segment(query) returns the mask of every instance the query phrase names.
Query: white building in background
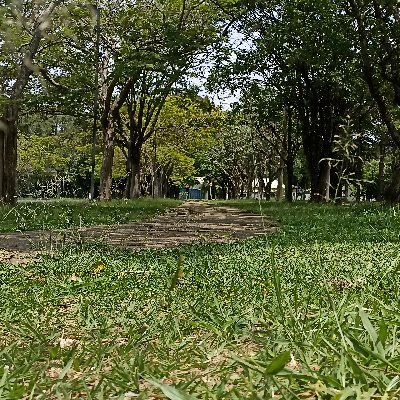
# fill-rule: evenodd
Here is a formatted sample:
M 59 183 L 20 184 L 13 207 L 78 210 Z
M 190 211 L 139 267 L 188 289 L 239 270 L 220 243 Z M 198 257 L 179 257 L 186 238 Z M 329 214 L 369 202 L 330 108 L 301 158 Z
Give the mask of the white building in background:
M 192 187 L 193 189 L 202 190 L 203 190 L 203 186 L 205 181 L 205 177 L 196 177 L 194 178 L 195 182 L 194 185 Z
M 258 199 L 260 198 L 259 189 L 259 179 L 255 179 L 253 182 L 253 193 L 252 197 L 256 199 Z M 277 192 L 278 186 L 278 180 L 275 180 L 271 182 L 271 193 L 273 194 Z M 264 189 L 269 181 L 265 178 L 264 179 Z M 284 193 L 285 190 L 285 185 L 283 183 L 282 187 Z M 263 196 L 264 198 L 264 193 Z
M 272 191 L 276 191 L 278 187 L 278 180 L 273 180 L 275 181 L 272 181 L 271 185 L 271 189 Z M 285 190 L 285 186 L 286 185 L 282 184 L 282 189 Z

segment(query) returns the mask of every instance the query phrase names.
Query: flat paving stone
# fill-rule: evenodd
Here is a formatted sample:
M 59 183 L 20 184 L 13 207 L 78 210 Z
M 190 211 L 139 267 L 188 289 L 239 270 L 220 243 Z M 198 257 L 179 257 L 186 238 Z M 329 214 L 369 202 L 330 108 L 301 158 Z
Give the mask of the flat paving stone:
M 38 251 L 50 251 L 58 249 L 66 243 L 96 241 L 115 246 L 136 250 L 151 248 L 167 248 L 199 242 L 205 242 L 226 243 L 276 232 L 279 228 L 277 224 L 267 218 L 230 207 L 213 205 L 212 203 L 200 201 L 188 201 L 183 204 L 149 220 L 133 222 L 119 225 L 95 226 L 62 230 L 0 233 L 0 261 L 5 261 L 13 254 L 13 260 L 18 260 L 17 253 L 25 255 L 21 259 L 26 260 L 29 252 L 36 255 Z

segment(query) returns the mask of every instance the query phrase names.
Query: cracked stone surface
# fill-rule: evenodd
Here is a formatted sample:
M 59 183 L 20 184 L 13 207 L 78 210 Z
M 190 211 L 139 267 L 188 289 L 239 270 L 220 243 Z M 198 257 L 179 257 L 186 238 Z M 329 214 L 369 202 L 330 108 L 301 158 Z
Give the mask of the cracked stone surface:
M 0 234 L 0 260 L 7 261 L 7 257 L 18 262 L 18 254 L 23 255 L 22 260 L 28 259 L 26 255 L 31 252 L 37 256 L 37 251 L 51 251 L 56 250 L 66 243 L 79 243 L 83 241 L 99 241 L 106 244 L 136 250 L 151 248 L 164 248 L 199 242 L 208 242 L 225 243 L 272 233 L 278 230 L 277 224 L 259 215 L 253 214 L 231 207 L 213 206 L 212 203 L 193 201 L 189 201 L 183 204 L 149 220 L 133 222 L 121 225 L 95 226 L 64 230 L 17 232 Z

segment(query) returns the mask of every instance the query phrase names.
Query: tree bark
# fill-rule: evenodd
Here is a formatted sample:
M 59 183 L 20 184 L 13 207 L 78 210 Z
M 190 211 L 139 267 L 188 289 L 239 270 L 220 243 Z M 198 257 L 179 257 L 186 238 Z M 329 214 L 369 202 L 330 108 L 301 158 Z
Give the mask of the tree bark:
M 1 203 L 4 199 L 3 187 L 4 173 L 5 163 L 4 156 L 4 152 L 5 144 L 4 146 L 5 135 L 4 130 L 5 126 L 4 122 L 0 119 L 0 201 Z
M 398 203 L 400 200 L 400 162 L 396 161 L 395 165 L 393 166 L 390 184 L 385 192 L 385 199 L 390 202 L 393 203 Z
M 141 151 L 141 146 L 137 146 L 132 148 L 130 153 L 131 157 L 130 162 L 131 169 L 130 180 L 130 198 L 133 199 L 141 197 L 140 183 Z
M 7 106 L 4 116 L 0 122 L 0 172 L 0 201 L 1 201 L 7 204 L 15 204 L 17 200 L 17 120 L 18 110 L 16 106 Z
M 287 137 L 286 141 L 287 145 L 286 166 L 286 199 L 289 203 L 293 201 L 293 193 L 294 171 L 295 151 L 294 147 L 293 138 L 293 110 L 291 106 L 287 106 L 286 110 L 287 128 Z
M 157 168 L 159 169 L 155 172 L 154 179 L 154 196 L 155 198 L 159 198 L 162 197 L 162 173 L 161 168 Z
M 100 189 L 100 200 L 110 200 L 112 196 L 112 178 L 116 130 L 118 126 L 119 116 L 119 111 L 124 104 L 134 83 L 134 78 L 130 78 L 124 85 L 115 100 L 112 102 L 114 90 L 118 82 L 115 79 L 108 84 L 106 83 L 107 69 L 102 72 L 102 81 L 104 80 L 104 86 L 102 89 L 103 111 L 101 120 L 103 133 L 103 159 L 101 172 Z
M 15 204 L 17 200 L 17 121 L 12 121 L 8 126 L 8 131 L 5 136 L 5 147 L 4 151 L 5 155 L 5 163 L 7 167 L 4 172 L 3 184 L 5 196 L 5 202 L 11 204 Z
M 331 165 L 331 161 L 329 160 L 324 160 L 320 162 L 322 165 L 320 169 L 319 184 L 319 190 L 320 200 L 323 201 L 329 201 L 330 197 L 330 185 Z
M 253 163 L 252 162 L 248 169 L 247 178 L 247 184 L 246 195 L 247 199 L 248 199 L 252 198 L 253 194 L 253 188 L 254 174 L 254 170 L 255 168 Z
M 99 187 L 100 195 L 100 200 L 105 201 L 111 200 L 112 194 L 112 176 L 113 170 L 115 129 L 114 124 L 112 118 L 108 118 L 103 125 L 103 156 L 101 172 L 100 189 Z
M 290 158 L 288 158 L 286 164 L 287 179 L 286 182 L 286 200 L 289 202 L 293 202 L 293 192 L 294 172 L 294 162 L 295 161 Z
M 128 199 L 130 194 L 131 174 L 130 152 L 128 151 L 127 157 L 126 160 L 126 181 L 125 188 L 123 193 L 123 197 L 127 199 Z M 152 192 L 153 194 L 153 198 L 154 196 L 154 192 Z M 155 182 L 152 182 L 152 186 L 154 183 Z
M 264 189 L 265 185 L 264 178 L 264 173 L 263 175 L 262 171 L 259 171 L 258 178 L 258 190 L 259 198 L 261 201 L 264 197 Z
M 278 173 L 278 184 L 276 196 L 276 199 L 278 202 L 282 201 L 283 197 L 283 189 L 284 175 L 283 177 L 284 168 L 283 163 L 282 163 L 279 168 Z
M 380 142 L 379 151 L 379 165 L 378 186 L 378 201 L 382 201 L 384 197 L 384 192 L 385 182 L 384 178 L 385 168 L 385 146 L 383 142 L 383 141 Z
M 275 174 L 270 165 L 267 166 L 268 174 L 268 180 L 265 187 L 265 198 L 267 201 L 271 200 L 272 184 L 272 183 L 275 178 Z
M 349 202 L 350 192 L 350 186 L 348 181 L 346 178 L 345 183 L 345 188 L 344 195 L 346 203 L 348 200 Z

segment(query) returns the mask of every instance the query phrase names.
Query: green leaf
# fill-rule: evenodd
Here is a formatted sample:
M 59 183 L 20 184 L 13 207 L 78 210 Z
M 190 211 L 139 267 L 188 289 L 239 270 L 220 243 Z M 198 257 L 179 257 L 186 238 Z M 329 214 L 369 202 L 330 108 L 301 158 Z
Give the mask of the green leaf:
M 388 338 L 388 327 L 385 321 L 382 319 L 380 324 L 379 335 L 379 342 L 383 345 L 381 346 L 385 346 L 387 338 Z
M 396 369 L 396 367 L 382 355 L 376 352 L 375 352 L 361 344 L 356 338 L 349 336 L 349 338 L 353 345 L 354 350 L 361 354 L 367 358 L 370 357 L 373 359 L 377 359 L 381 361 L 385 364 L 389 366 L 394 369 Z
M 347 388 L 345 388 L 342 392 L 335 395 L 332 399 L 333 400 L 344 400 L 348 398 L 353 396 L 355 394 L 355 390 L 353 388 L 349 387 Z
M 287 351 L 282 353 L 273 359 L 264 372 L 268 375 L 275 375 L 281 371 L 287 364 L 290 361 L 291 357 L 291 353 Z
M 172 277 L 170 288 L 170 291 L 172 291 L 177 285 L 180 279 L 182 279 L 184 276 L 183 268 L 182 268 L 184 260 L 183 256 L 181 254 L 178 259 L 177 266 L 177 268 L 173 276 Z
M 395 376 L 388 385 L 385 391 L 385 392 L 389 392 L 393 390 L 394 389 L 400 385 L 398 385 L 399 383 L 400 378 L 399 376 Z
M 365 384 L 367 383 L 367 381 L 365 375 L 363 371 L 349 353 L 348 355 L 347 353 L 348 362 L 350 366 L 355 377 L 361 382 Z
M 64 378 L 71 368 L 74 360 L 74 358 L 72 357 L 65 366 L 62 370 L 60 374 L 58 379 L 61 380 Z
M 0 384 L 0 396 L 2 395 L 4 388 L 5 384 L 7 380 L 9 369 L 8 365 L 7 367 L 4 367 L 3 372 L 2 379 L 1 377 Z
M 260 365 L 256 364 L 242 358 L 240 358 L 234 355 L 232 355 L 231 358 L 239 363 L 244 366 L 252 370 L 256 371 L 260 373 L 264 373 L 266 371 Z
M 160 389 L 167 398 L 171 400 L 197 400 L 196 398 L 188 394 L 187 394 L 179 389 L 170 386 L 162 383 L 155 380 L 148 379 L 146 380 L 154 386 Z
M 368 316 L 360 306 L 359 309 L 359 314 L 362 321 L 364 327 L 368 333 L 375 346 L 378 340 L 378 335 L 372 324 L 369 319 Z
M 364 346 L 355 338 L 349 335 L 348 338 L 352 344 L 354 351 L 362 355 L 366 358 L 370 357 L 370 352 L 366 350 Z

